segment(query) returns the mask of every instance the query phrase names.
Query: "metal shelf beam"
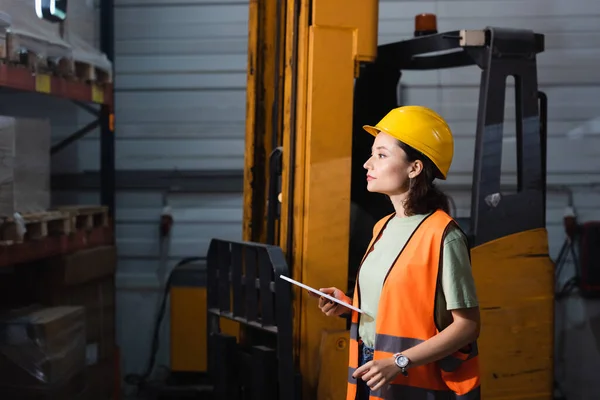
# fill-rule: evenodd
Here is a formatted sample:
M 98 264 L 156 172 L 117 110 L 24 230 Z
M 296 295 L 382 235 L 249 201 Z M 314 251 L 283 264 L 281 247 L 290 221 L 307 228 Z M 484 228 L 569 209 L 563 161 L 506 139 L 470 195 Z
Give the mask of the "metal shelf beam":
M 111 105 L 113 101 L 113 84 L 107 84 L 100 85 L 80 82 L 46 74 L 38 73 L 34 73 L 23 66 L 7 64 L 0 64 L 0 87 L 4 87 L 29 92 L 35 92 L 61 98 L 76 100 L 81 102 Z
M 45 237 L 37 240 L 30 240 L 20 243 L 3 246 L 0 249 L 0 267 L 5 267 L 70 253 L 89 248 L 114 244 L 113 227 L 98 227 L 89 231 L 81 230 L 68 235 L 52 236 Z

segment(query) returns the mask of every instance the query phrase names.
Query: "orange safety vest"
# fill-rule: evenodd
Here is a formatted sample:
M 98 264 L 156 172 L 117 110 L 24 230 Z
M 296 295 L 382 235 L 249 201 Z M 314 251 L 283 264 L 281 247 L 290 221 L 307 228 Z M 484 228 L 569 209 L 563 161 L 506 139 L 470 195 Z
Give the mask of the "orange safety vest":
M 447 213 L 438 210 L 423 220 L 413 233 L 389 270 L 383 284 L 377 315 L 374 360 L 387 358 L 414 346 L 435 336 L 439 331 L 434 318 L 437 281 L 445 230 L 453 220 Z M 480 400 L 480 376 L 477 343 L 473 342 L 466 350 L 460 350 L 440 361 L 416 367 L 409 368 L 407 377 L 399 373 L 395 380 L 375 392 L 371 391 L 370 400 L 378 399 L 391 400 L 429 399 L 434 400 L 443 399 Z M 350 335 L 349 362 L 347 400 L 355 400 L 357 392 L 357 380 L 351 377 L 358 366 L 359 358 L 358 330 L 359 326 L 359 313 L 353 311 Z M 375 225 L 371 242 L 363 260 L 370 251 L 389 221 L 395 214 L 382 219 Z M 353 305 L 360 308 L 360 288 L 357 277 L 353 299 Z

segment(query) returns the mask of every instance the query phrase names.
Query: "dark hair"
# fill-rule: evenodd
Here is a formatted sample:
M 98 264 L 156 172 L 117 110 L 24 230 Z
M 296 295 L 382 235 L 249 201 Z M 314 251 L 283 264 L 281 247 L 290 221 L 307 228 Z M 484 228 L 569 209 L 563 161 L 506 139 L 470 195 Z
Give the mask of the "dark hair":
M 433 182 L 436 177 L 441 175 L 440 171 L 430 159 L 420 152 L 402 142 L 398 141 L 398 145 L 406 152 L 407 161 L 412 162 L 419 160 L 423 163 L 423 171 L 410 182 L 410 188 L 405 205 L 405 213 L 409 216 L 419 214 L 426 214 L 440 209 L 449 214 L 449 199 Z

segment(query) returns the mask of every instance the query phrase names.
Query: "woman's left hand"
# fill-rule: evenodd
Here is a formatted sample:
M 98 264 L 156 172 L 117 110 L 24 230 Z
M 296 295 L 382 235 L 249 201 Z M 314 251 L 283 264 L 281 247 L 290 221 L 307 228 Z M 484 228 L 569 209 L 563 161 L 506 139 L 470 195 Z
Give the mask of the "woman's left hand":
M 394 358 L 390 356 L 390 358 L 369 361 L 360 367 L 356 369 L 352 376 L 356 379 L 360 378 L 365 381 L 372 391 L 378 390 L 384 385 L 394 380 L 394 379 L 401 371 L 395 363 Z

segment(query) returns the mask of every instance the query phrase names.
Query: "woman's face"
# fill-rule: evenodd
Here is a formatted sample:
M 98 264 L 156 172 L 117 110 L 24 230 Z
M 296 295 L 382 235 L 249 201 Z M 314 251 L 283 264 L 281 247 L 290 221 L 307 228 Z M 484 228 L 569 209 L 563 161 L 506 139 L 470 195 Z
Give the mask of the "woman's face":
M 422 164 L 420 161 L 408 162 L 405 151 L 398 145 L 398 141 L 388 134 L 381 132 L 375 138 L 372 148 L 371 157 L 365 162 L 364 167 L 367 171 L 367 189 L 371 192 L 381 193 L 390 196 L 401 194 L 408 190 L 410 178 L 414 178 L 422 170 Z

